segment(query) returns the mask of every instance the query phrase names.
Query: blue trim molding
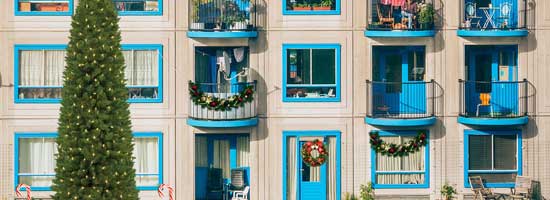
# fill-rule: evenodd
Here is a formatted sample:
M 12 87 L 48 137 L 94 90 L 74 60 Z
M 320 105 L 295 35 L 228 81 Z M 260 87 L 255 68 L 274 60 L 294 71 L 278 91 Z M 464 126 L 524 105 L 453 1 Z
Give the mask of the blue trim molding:
M 524 125 L 528 123 L 528 116 L 519 117 L 515 118 L 481 118 L 467 117 L 459 116 L 458 118 L 458 122 L 462 124 L 470 125 L 489 126 L 515 126 Z
M 376 171 L 376 152 L 370 148 L 371 154 L 371 181 L 375 189 L 397 189 L 420 188 L 429 188 L 430 186 L 430 140 L 429 133 L 430 132 L 426 131 L 427 136 L 426 145 L 424 148 L 424 171 L 422 172 L 411 171 L 379 172 Z M 378 184 L 376 180 L 376 174 L 424 174 L 424 184 Z M 405 136 L 416 136 L 418 131 L 406 130 L 408 131 L 394 130 L 391 131 L 387 130 L 377 130 L 380 136 L 388 136 L 392 137 Z
M 384 37 L 388 38 L 409 37 L 434 37 L 437 31 L 433 30 L 411 31 L 401 30 L 384 31 L 382 30 L 365 30 L 364 35 L 367 37 Z
M 464 178 L 464 188 L 470 188 L 469 179 L 469 173 L 476 174 L 482 173 L 484 174 L 488 174 L 492 173 L 496 174 L 503 173 L 517 173 L 517 175 L 522 175 L 522 148 L 523 150 L 522 141 L 522 137 L 521 130 L 513 130 L 515 129 L 507 130 L 475 130 L 469 129 L 464 131 L 464 168 L 463 174 Z M 516 170 L 469 170 L 469 135 L 516 135 L 517 145 L 517 157 Z M 485 187 L 498 188 L 511 188 L 515 187 L 515 182 L 505 183 L 485 183 Z
M 283 102 L 341 102 L 341 44 L 283 44 L 282 51 L 282 75 L 283 79 L 282 88 L 282 92 Z M 331 98 L 291 98 L 286 96 L 287 90 L 287 76 L 288 72 L 287 59 L 287 54 L 289 49 L 334 49 L 336 57 L 335 60 L 335 84 L 329 84 L 317 85 L 313 84 L 309 85 L 301 85 L 297 84 L 292 87 L 324 87 L 322 86 L 334 87 L 336 88 L 335 97 Z
M 190 31 L 186 33 L 189 38 L 254 38 L 258 36 L 258 32 L 256 31 Z
M 288 181 L 286 176 L 287 172 L 286 164 L 287 166 L 287 137 L 296 137 L 297 145 L 297 149 L 299 152 L 298 145 L 301 137 L 336 137 L 336 144 L 337 142 L 336 151 L 336 196 L 336 200 L 340 200 L 342 198 L 337 194 L 341 194 L 341 136 L 341 132 L 337 130 L 325 130 L 327 131 L 319 130 L 298 130 L 288 131 L 283 131 L 282 146 L 282 173 L 283 177 L 282 186 L 282 194 L 286 194 L 287 184 Z M 299 181 L 295 181 L 296 187 L 297 196 L 299 196 Z M 287 200 L 286 195 L 281 195 L 283 196 L 283 200 Z M 298 174 L 296 177 L 299 178 Z
M 19 99 L 19 88 L 62 88 L 62 86 L 25 87 L 19 85 L 20 71 L 19 67 L 20 65 L 20 52 L 26 50 L 66 50 L 67 46 L 66 44 L 15 44 L 14 47 L 14 103 L 20 103 L 53 104 L 60 103 L 61 100 L 56 98 L 40 99 Z M 128 103 L 162 103 L 163 101 L 163 45 L 159 44 L 123 44 L 121 46 L 122 50 L 158 50 L 158 84 L 155 86 L 146 86 L 149 87 L 153 87 L 157 88 L 157 98 L 151 99 L 128 99 Z
M 457 35 L 463 37 L 526 37 L 529 33 L 530 32 L 526 29 L 516 29 L 512 30 L 457 30 Z
M 158 2 L 158 10 L 156 11 L 118 11 L 118 15 L 121 16 L 162 16 L 163 12 L 163 0 L 157 0 Z
M 14 0 L 14 15 L 17 16 L 71 16 L 73 15 L 74 7 L 74 1 L 72 0 L 65 0 L 67 1 L 69 5 L 68 7 L 68 11 L 64 12 L 55 12 L 47 11 L 49 12 L 33 11 L 20 11 L 19 8 L 19 1 L 21 0 Z
M 424 118 L 402 119 L 379 118 L 377 118 L 365 117 L 365 123 L 372 125 L 379 126 L 392 126 L 401 127 L 422 126 L 428 126 L 433 125 L 436 121 L 436 117 L 434 116 L 432 117 Z
M 246 127 L 255 126 L 257 125 L 259 120 L 258 117 L 253 117 L 255 118 L 236 120 L 205 120 L 188 118 L 187 120 L 187 124 L 191 126 L 197 127 L 214 128 L 225 128 Z
M 339 0 L 335 0 L 335 9 L 333 10 L 319 10 L 301 11 L 287 10 L 287 0 L 282 0 L 282 11 L 283 15 L 340 15 L 341 13 L 341 1 Z
M 157 138 L 158 145 L 159 173 L 154 175 L 158 176 L 158 185 L 154 186 L 140 186 L 136 188 L 139 190 L 157 190 L 158 186 L 163 183 L 163 134 L 160 132 L 135 132 L 133 134 L 135 138 L 150 138 L 152 137 Z M 16 132 L 14 135 L 14 189 L 19 183 L 19 139 L 24 138 L 57 138 L 58 134 L 54 132 L 42 133 L 20 133 Z M 51 191 L 51 187 L 33 187 L 31 184 L 31 191 Z M 55 174 L 41 175 L 39 176 L 55 176 Z M 23 187 L 22 189 L 24 192 L 25 190 Z

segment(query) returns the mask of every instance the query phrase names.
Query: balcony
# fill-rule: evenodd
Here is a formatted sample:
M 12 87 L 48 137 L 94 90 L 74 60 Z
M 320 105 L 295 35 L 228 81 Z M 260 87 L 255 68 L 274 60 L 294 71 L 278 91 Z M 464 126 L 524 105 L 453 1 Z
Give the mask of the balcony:
M 368 26 L 365 32 L 365 37 L 431 37 L 435 36 L 434 23 L 435 12 L 432 0 L 421 0 L 408 2 L 408 0 L 396 0 L 392 1 L 388 0 L 370 0 L 367 6 L 367 16 Z
M 252 82 L 245 82 L 229 84 L 207 83 L 190 83 L 189 88 L 190 93 L 189 110 L 189 118 L 187 122 L 189 125 L 197 127 L 223 128 L 244 127 L 254 126 L 258 124 L 257 109 L 256 81 Z
M 436 85 L 435 81 L 426 82 L 422 81 L 404 82 L 374 82 L 367 80 L 367 98 L 366 105 L 367 111 L 365 123 L 378 126 L 396 126 L 400 127 L 421 126 L 428 126 L 434 124 L 436 120 L 434 112 L 436 107 L 435 102 Z
M 457 35 L 464 37 L 524 37 L 528 35 L 527 24 L 527 0 L 464 0 L 459 9 L 461 14 Z
M 189 28 L 188 37 L 197 38 L 244 38 L 257 37 L 256 24 L 256 15 L 254 11 L 255 5 L 255 0 L 211 0 L 207 1 L 201 0 L 190 0 L 189 14 Z
M 459 80 L 460 87 L 459 89 L 460 97 L 458 122 L 463 124 L 485 126 L 508 126 L 523 125 L 528 123 L 528 97 L 529 83 L 527 80 L 519 81 L 469 81 Z

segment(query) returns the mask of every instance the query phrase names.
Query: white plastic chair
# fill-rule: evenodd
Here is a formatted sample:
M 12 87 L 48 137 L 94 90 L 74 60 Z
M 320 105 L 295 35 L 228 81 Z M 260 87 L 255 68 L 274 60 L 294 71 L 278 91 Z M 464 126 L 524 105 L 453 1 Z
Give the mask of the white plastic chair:
M 232 200 L 248 200 L 248 193 L 250 189 L 250 188 L 251 187 L 247 186 L 243 189 L 245 190 L 239 191 L 234 191 L 233 194 Z

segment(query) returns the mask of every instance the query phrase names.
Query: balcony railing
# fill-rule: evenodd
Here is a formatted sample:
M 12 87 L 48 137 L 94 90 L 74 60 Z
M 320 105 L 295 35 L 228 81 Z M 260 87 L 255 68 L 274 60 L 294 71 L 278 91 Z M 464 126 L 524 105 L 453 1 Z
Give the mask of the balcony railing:
M 256 15 L 254 11 L 255 0 L 190 0 L 189 31 L 251 31 L 255 30 L 256 20 Z
M 413 1 L 401 0 L 394 1 L 386 0 L 369 0 L 370 3 L 367 6 L 368 13 L 367 14 L 368 25 L 367 30 L 381 30 L 379 31 L 388 30 L 388 31 L 395 30 L 406 30 L 410 31 L 429 30 L 433 30 L 435 13 L 432 0 L 417 0 Z
M 421 81 L 409 82 L 374 82 L 367 80 L 367 99 L 366 103 L 367 113 L 367 117 L 376 118 L 410 119 L 421 118 L 425 118 L 434 116 L 435 110 L 435 93 L 436 86 L 435 81 L 425 82 Z
M 491 1 L 469 0 L 462 0 L 460 7 L 461 20 L 459 24 L 460 29 L 471 30 L 502 30 L 527 29 L 527 0 L 499 0 L 498 3 L 491 3 Z
M 253 118 L 257 116 L 257 103 L 256 86 L 256 82 L 244 82 L 242 83 L 229 84 L 207 83 L 198 83 L 199 90 L 205 93 L 206 95 L 217 98 L 229 98 L 235 95 L 237 95 L 247 87 L 252 86 L 254 91 L 253 96 L 253 100 L 250 102 L 244 103 L 244 105 L 240 107 L 223 110 L 219 110 L 211 109 L 205 106 L 195 104 L 191 98 L 189 104 L 189 112 L 190 118 L 202 120 L 214 120 L 218 121 L 237 120 L 248 119 Z
M 508 118 L 523 117 L 528 115 L 528 97 L 529 83 L 527 80 L 519 81 L 508 81 L 504 82 L 496 81 L 487 82 L 479 81 L 471 81 L 459 80 L 460 87 L 459 90 L 460 99 L 459 106 L 459 116 L 477 118 Z

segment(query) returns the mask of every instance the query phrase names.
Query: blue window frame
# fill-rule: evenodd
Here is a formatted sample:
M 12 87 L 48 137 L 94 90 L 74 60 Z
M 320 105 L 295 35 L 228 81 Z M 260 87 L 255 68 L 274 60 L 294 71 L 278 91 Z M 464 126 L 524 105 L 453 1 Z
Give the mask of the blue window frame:
M 55 156 L 57 149 L 56 139 L 58 135 L 57 133 L 15 133 L 14 152 L 14 186 L 23 183 L 30 185 L 32 191 L 51 191 L 51 181 L 55 176 Z M 137 132 L 132 135 L 134 135 L 134 140 L 142 140 L 142 142 L 136 143 L 134 151 L 134 156 L 138 157 L 143 156 L 142 160 L 153 159 L 156 157 L 156 162 L 147 162 L 137 163 L 133 166 L 137 167 L 136 174 L 137 190 L 156 190 L 163 181 L 163 137 L 161 132 Z M 36 161 L 35 159 L 48 163 L 43 165 L 31 165 L 32 161 Z M 139 185 L 140 181 L 148 183 L 153 182 L 156 184 L 148 185 Z M 150 149 L 136 149 L 144 146 L 154 147 Z M 154 169 L 151 171 L 142 173 L 143 170 L 147 170 L 147 168 Z M 36 182 L 38 186 L 32 183 Z M 54 160 L 46 160 L 48 158 Z
M 14 0 L 14 11 L 15 16 L 72 16 L 73 12 L 74 5 L 73 0 Z
M 299 131 L 283 131 L 282 162 L 283 182 L 282 188 L 283 200 L 290 199 L 286 196 L 295 196 L 294 199 L 333 199 L 340 200 L 341 188 L 340 180 L 341 174 L 341 132 L 337 130 L 301 130 Z M 315 167 L 311 167 L 302 162 L 301 152 L 301 148 L 304 143 L 315 139 L 322 139 L 328 151 L 329 158 L 323 165 Z M 330 198 L 326 198 L 332 194 L 337 194 Z M 312 172 L 317 175 L 312 176 L 311 173 Z M 334 181 L 331 183 L 328 181 Z
M 62 73 L 64 69 L 65 61 L 64 61 L 66 45 L 62 44 L 33 45 L 23 44 L 14 45 L 14 103 L 60 103 L 62 84 Z M 127 85 L 129 89 L 129 103 L 162 103 L 163 89 L 162 85 L 163 79 L 163 62 L 162 58 L 163 52 L 163 46 L 159 44 L 127 44 L 122 46 L 123 53 L 126 59 L 131 60 L 126 62 L 128 67 L 126 71 Z M 131 73 L 127 70 L 132 66 Z M 34 76 L 32 79 L 26 76 Z
M 52 181 L 55 176 L 55 154 L 57 151 L 57 146 L 55 140 L 57 133 L 15 133 L 14 141 L 14 186 L 23 183 L 30 185 L 32 191 L 49 191 Z M 38 160 L 44 162 L 40 165 L 32 162 Z
M 486 187 L 505 188 L 511 188 L 515 186 L 515 177 L 522 174 L 522 138 L 520 130 L 464 130 L 464 161 L 465 165 L 464 172 L 464 187 L 469 189 L 469 176 L 481 176 Z
M 408 155 L 407 157 L 391 157 L 378 155 L 375 151 L 371 149 L 371 180 L 374 188 L 381 189 L 422 188 L 429 188 L 430 170 L 429 138 L 425 147 L 417 153 Z M 396 143 L 396 144 L 408 141 L 417 135 L 417 131 L 386 131 L 378 130 L 380 137 L 389 142 Z
M 163 0 L 113 0 L 116 9 L 119 13 L 120 16 L 137 16 L 158 15 L 162 15 L 163 11 Z
M 133 134 L 134 136 L 134 145 L 135 143 L 134 154 L 136 160 L 134 166 L 136 169 L 136 183 L 138 190 L 156 190 L 163 181 L 163 137 L 162 133 L 156 132 L 150 132 L 146 133 L 142 132 L 137 132 Z
M 283 15 L 340 15 L 341 11 L 341 0 L 282 0 Z
M 283 44 L 283 87 L 282 92 L 283 98 L 283 102 L 339 102 L 341 97 L 341 85 L 340 81 L 341 75 L 341 48 L 340 44 Z

